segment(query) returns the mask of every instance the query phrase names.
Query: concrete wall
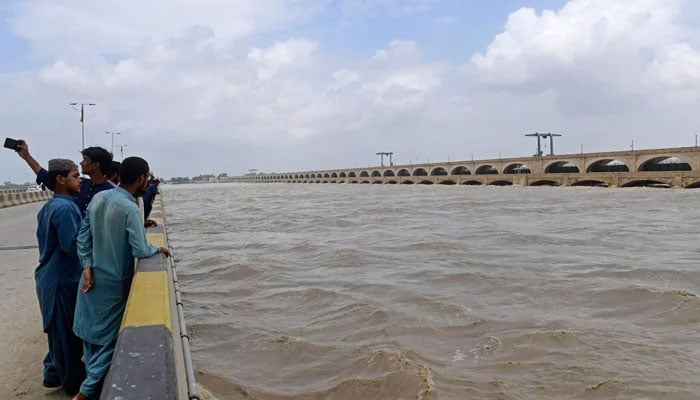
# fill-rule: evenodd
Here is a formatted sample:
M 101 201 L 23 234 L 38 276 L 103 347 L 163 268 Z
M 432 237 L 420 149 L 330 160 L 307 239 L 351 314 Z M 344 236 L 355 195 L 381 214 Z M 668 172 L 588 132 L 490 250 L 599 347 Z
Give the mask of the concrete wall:
M 50 191 L 44 191 L 30 192 L 12 189 L 13 190 L 0 190 L 0 208 L 4 208 L 18 205 L 47 200 L 54 194 Z

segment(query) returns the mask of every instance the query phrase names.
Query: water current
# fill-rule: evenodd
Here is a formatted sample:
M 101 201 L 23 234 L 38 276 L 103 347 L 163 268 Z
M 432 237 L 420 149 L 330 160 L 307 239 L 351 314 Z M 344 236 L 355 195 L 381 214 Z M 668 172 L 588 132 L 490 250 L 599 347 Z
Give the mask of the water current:
M 164 204 L 171 244 L 175 252 L 199 382 L 223 399 L 297 400 L 486 399 L 700 399 L 700 275 L 698 241 L 699 191 L 640 188 L 623 189 L 591 188 L 277 184 L 164 185 Z

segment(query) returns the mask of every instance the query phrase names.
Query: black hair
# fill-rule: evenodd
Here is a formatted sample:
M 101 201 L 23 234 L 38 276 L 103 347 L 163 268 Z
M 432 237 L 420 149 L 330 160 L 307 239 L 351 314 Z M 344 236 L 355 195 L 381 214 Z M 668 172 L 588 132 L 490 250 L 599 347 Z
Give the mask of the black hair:
M 128 157 L 122 161 L 119 172 L 120 182 L 124 184 L 131 184 L 136 182 L 139 177 L 148 175 L 150 169 L 148 163 L 143 159 L 139 157 Z
M 112 161 L 112 167 L 109 173 L 109 177 L 110 176 L 116 173 L 117 174 L 118 174 L 120 169 L 121 163 L 117 161 Z
M 112 168 L 110 171 L 109 175 L 107 175 L 107 178 L 115 184 L 119 184 L 120 183 L 119 176 L 119 171 L 121 164 L 121 163 L 117 161 L 113 161 L 112 164 Z
M 52 170 L 54 171 L 49 171 L 47 175 L 47 181 L 45 185 L 49 190 L 54 191 L 56 186 L 56 178 L 59 176 L 67 177 L 71 170 Z
M 81 153 L 83 156 L 89 158 L 91 161 L 99 163 L 102 174 L 106 176 L 110 174 L 110 170 L 112 169 L 112 154 L 105 149 L 101 147 L 89 147 L 84 149 Z

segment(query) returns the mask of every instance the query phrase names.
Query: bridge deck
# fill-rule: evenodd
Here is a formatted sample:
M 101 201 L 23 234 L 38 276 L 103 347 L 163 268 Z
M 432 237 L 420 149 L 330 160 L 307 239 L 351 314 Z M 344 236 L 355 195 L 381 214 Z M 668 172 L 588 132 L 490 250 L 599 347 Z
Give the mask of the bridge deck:
M 700 146 L 675 148 L 595 153 L 566 154 L 553 156 L 454 161 L 404 165 L 374 166 L 340 169 L 247 175 L 227 178 L 225 181 L 265 183 L 378 183 L 397 184 L 412 183 L 448 184 L 519 185 L 524 186 L 548 184 L 562 186 L 573 186 L 577 185 L 619 187 L 632 186 L 663 185 L 674 187 L 700 187 Z
M 41 317 L 35 291 L 34 271 L 38 258 L 38 249 L 35 235 L 36 225 L 36 216 L 43 202 L 0 209 L 0 298 L 4 299 L 0 303 L 0 330 L 2 334 L 0 344 L 0 390 L 3 398 L 40 399 L 70 399 L 60 390 L 50 390 L 42 387 L 42 360 L 48 350 L 46 336 L 42 331 Z

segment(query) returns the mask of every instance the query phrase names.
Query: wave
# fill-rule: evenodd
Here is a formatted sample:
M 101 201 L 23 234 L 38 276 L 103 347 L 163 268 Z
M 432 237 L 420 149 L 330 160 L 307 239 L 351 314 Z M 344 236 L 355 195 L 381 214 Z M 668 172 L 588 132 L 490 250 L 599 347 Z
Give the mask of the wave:
M 275 301 L 284 301 L 292 307 L 298 307 L 302 304 L 307 304 L 309 303 L 316 304 L 320 302 L 327 302 L 332 301 L 338 298 L 338 296 L 335 290 L 324 289 L 322 288 L 315 287 L 311 288 L 294 290 L 288 290 L 271 294 L 265 295 L 263 299 Z
M 592 269 L 584 271 L 572 271 L 566 275 L 567 277 L 576 279 L 581 278 L 605 278 L 650 281 L 669 283 L 672 282 L 685 283 L 693 280 L 688 274 L 678 270 L 674 270 L 658 268 L 659 269 L 639 268 L 630 268 L 624 269 L 614 265 L 606 265 L 602 266 L 597 266 Z
M 319 400 L 323 399 L 334 400 L 378 400 L 403 399 L 434 400 L 438 399 L 431 370 L 422 366 L 414 369 L 392 372 L 380 377 L 368 379 L 356 378 L 346 378 L 325 389 L 305 392 L 289 393 L 272 392 L 263 388 L 249 387 L 216 374 L 199 371 L 197 375 L 197 380 L 212 393 L 221 399 L 272 400 Z
M 700 298 L 694 293 L 680 289 L 662 290 L 645 287 L 626 287 L 599 291 L 594 296 L 592 305 L 605 311 L 618 313 L 622 312 L 629 316 L 632 313 L 640 313 L 649 314 L 655 312 L 675 311 L 680 310 L 689 309 L 697 312 L 700 305 Z

